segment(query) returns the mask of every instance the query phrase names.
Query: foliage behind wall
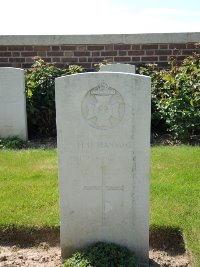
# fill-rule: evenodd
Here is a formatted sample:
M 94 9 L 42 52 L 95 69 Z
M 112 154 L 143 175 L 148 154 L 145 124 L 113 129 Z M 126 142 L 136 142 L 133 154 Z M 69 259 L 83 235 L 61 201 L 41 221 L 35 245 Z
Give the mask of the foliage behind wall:
M 52 64 L 45 63 L 42 59 L 37 57 L 31 69 L 26 70 L 25 79 L 26 90 L 27 112 L 28 125 L 29 137 L 34 136 L 45 137 L 56 136 L 56 123 L 55 100 L 55 78 L 62 76 L 76 73 L 83 72 L 83 68 L 75 65 L 69 66 L 65 69 L 61 69 L 56 67 Z
M 157 69 L 155 64 L 148 65 L 139 68 L 138 73 L 151 76 L 152 80 L 152 132 L 161 133 L 168 131 L 172 133 L 175 138 L 185 141 L 190 141 L 193 135 L 200 135 L 200 55 L 196 53 L 185 58 L 181 66 L 177 64 L 176 59 L 171 59 L 169 63 L 169 68 L 162 70 Z M 55 100 L 55 78 L 65 75 L 84 72 L 82 67 L 75 65 L 68 66 L 64 69 L 57 68 L 52 64 L 45 63 L 42 59 L 37 57 L 34 64 L 30 69 L 26 70 L 25 80 L 26 88 L 27 110 L 29 137 L 56 137 L 56 123 Z

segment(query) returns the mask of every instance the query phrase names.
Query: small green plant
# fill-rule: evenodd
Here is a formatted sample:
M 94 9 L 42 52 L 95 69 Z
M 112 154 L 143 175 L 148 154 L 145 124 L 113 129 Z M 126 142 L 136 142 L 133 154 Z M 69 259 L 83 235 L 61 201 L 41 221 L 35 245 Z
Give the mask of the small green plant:
M 76 266 L 83 267 L 135 267 L 139 266 L 136 257 L 134 253 L 130 251 L 126 248 L 113 243 L 109 243 L 99 242 L 89 247 L 84 250 L 84 251 L 73 254 L 72 257 L 64 262 L 63 267 L 78 267 Z
M 0 138 L 0 149 L 21 149 L 23 147 L 24 141 L 17 137 L 9 137 L 7 138 Z

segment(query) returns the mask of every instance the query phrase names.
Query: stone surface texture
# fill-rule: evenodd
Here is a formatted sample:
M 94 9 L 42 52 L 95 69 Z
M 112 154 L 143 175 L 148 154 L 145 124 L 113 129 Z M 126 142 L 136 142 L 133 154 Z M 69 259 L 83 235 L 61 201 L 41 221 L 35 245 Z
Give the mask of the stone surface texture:
M 0 35 L 0 45 L 46 45 L 53 44 L 51 45 L 80 44 L 108 44 L 112 43 L 121 44 L 131 44 L 146 43 L 144 44 L 153 43 L 169 43 L 167 42 L 174 43 L 195 42 L 199 42 L 200 36 L 200 32 L 181 32 L 177 33 L 153 33 L 131 34 L 116 34 L 80 35 Z
M 102 72 L 108 71 L 113 72 L 118 72 L 131 73 L 135 73 L 135 66 L 130 64 L 124 64 L 119 63 L 115 64 L 111 64 L 103 65 L 101 66 L 99 71 Z
M 6 138 L 7 137 L 16 136 L 24 140 L 27 140 L 27 125 L 26 110 L 25 89 L 24 74 L 24 70 L 20 69 L 3 67 L 0 70 L 0 137 Z
M 149 240 L 149 165 L 150 143 L 150 78 L 144 76 L 124 73 L 104 72 L 77 74 L 63 77 L 56 79 L 56 101 L 59 165 L 59 178 L 61 229 L 61 248 L 63 257 L 69 257 L 74 251 L 97 241 L 114 242 L 126 246 L 137 254 L 143 262 L 148 262 Z

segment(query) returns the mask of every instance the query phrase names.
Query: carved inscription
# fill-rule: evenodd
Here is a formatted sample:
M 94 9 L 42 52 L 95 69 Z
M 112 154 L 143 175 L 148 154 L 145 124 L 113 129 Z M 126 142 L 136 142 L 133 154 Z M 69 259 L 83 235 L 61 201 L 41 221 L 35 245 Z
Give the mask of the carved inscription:
M 113 127 L 119 123 L 122 119 L 124 115 L 125 109 L 125 105 L 124 101 L 122 97 L 118 91 L 110 87 L 105 82 L 99 83 L 99 85 L 87 92 L 82 102 L 82 114 L 89 124 L 89 125 L 98 129 L 108 129 Z
M 130 148 L 131 144 L 131 142 L 119 142 L 107 141 L 91 142 L 93 141 L 87 142 L 82 142 L 81 141 L 77 143 L 77 147 L 80 149 L 84 150 L 85 149 L 91 149 L 95 148 L 96 149 L 100 148 L 105 149 L 110 149 L 114 148 L 119 149 L 125 149 Z
M 102 212 L 101 210 L 102 225 L 106 224 L 105 223 L 106 207 L 106 192 L 112 190 L 122 191 L 124 190 L 124 186 L 107 186 L 106 183 L 105 170 L 105 166 L 101 166 L 101 182 L 102 182 L 100 186 L 84 186 L 84 190 L 100 190 L 102 194 Z

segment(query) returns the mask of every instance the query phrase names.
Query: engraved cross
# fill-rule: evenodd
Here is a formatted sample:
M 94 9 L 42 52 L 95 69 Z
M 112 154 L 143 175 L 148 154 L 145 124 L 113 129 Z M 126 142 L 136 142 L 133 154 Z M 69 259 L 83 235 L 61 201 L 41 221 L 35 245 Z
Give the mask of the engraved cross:
M 124 190 L 124 186 L 108 186 L 106 185 L 105 176 L 105 166 L 101 166 L 101 185 L 99 186 L 84 186 L 84 190 L 101 190 L 102 196 L 102 225 L 106 224 L 105 223 L 106 206 L 106 192 L 112 190 L 119 190 L 123 191 Z

